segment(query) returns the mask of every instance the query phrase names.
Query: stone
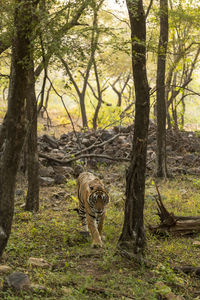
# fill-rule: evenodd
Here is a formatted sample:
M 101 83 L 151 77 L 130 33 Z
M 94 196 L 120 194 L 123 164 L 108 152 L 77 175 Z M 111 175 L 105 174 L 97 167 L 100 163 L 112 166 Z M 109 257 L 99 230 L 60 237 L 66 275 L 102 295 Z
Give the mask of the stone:
M 68 177 L 69 179 L 69 177 L 74 175 L 74 169 L 70 167 L 65 167 L 64 165 L 63 169 L 64 171 L 64 175 Z
M 67 134 L 63 134 L 60 136 L 60 140 L 65 140 L 65 142 L 68 142 L 69 140 L 69 135 Z
M 76 165 L 74 168 L 74 176 L 77 177 L 81 174 L 80 173 L 84 172 L 84 168 L 80 165 Z
M 57 140 L 53 137 L 45 134 L 44 136 L 43 134 L 42 140 L 48 144 L 51 148 L 58 148 L 58 144 Z
M 42 177 L 50 177 L 54 174 L 54 170 L 53 167 L 50 166 L 46 167 L 42 165 L 40 165 L 39 171 L 39 175 Z
M 48 289 L 46 287 L 38 284 L 31 284 L 31 288 L 32 290 L 41 291 L 45 291 Z
M 50 264 L 42 258 L 38 258 L 30 257 L 28 261 L 29 264 L 33 267 L 37 267 L 46 268 L 50 267 Z
M 31 284 L 28 275 L 21 272 L 14 272 L 5 278 L 5 280 L 3 284 L 3 289 L 4 291 L 8 289 L 8 288 L 12 288 L 16 290 L 26 290 L 31 288 Z
M 40 175 L 39 182 L 40 180 L 40 185 L 43 186 L 50 186 L 54 184 L 54 179 L 49 177 L 41 177 Z
M 104 131 L 100 134 L 102 135 L 100 136 L 103 141 L 106 141 L 112 138 L 115 134 L 113 130 L 107 130 L 109 131 Z
M 73 290 L 70 288 L 63 286 L 61 289 L 64 295 L 67 296 L 73 293 Z
M 0 274 L 6 274 L 11 272 L 12 270 L 13 269 L 9 266 L 5 265 L 0 265 Z
M 66 176 L 68 179 L 69 177 L 74 175 L 74 171 L 73 168 L 69 167 L 61 166 L 54 166 L 54 171 L 56 174 L 60 174 Z
M 194 245 L 197 247 L 200 247 L 200 241 L 194 241 L 193 244 Z
M 66 182 L 66 177 L 64 175 L 60 174 L 56 174 L 54 178 L 55 185 L 56 184 L 61 184 Z
M 91 139 L 83 138 L 84 139 L 80 142 L 87 147 L 88 147 L 92 144 L 90 140 Z

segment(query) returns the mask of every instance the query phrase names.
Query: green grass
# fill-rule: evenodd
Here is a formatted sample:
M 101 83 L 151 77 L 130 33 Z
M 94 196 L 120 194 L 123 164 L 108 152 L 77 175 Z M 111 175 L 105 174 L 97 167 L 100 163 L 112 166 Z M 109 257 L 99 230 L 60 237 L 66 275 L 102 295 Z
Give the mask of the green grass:
M 115 167 L 111 166 L 109 170 L 102 167 L 98 170 L 101 174 L 106 176 L 105 180 L 109 186 L 111 201 L 108 208 L 104 229 L 105 233 L 105 249 L 91 249 L 91 239 L 86 240 L 79 234 L 79 222 L 77 214 L 72 209 L 77 207 L 76 186 L 73 179 L 61 187 L 41 188 L 41 208 L 38 214 L 24 212 L 21 205 L 25 199 L 18 199 L 16 206 L 16 211 L 13 224 L 13 229 L 1 263 L 11 266 L 13 271 L 21 271 L 27 273 L 32 283 L 43 287 L 42 289 L 37 287 L 30 292 L 22 292 L 18 295 L 12 291 L 3 292 L 0 287 L 0 299 L 93 299 L 140 299 L 144 300 L 165 299 L 168 294 L 180 295 L 187 299 L 195 299 L 195 292 L 199 290 L 199 278 L 181 273 L 177 273 L 173 270 L 174 266 L 190 265 L 199 266 L 200 250 L 193 242 L 200 241 L 200 234 L 193 237 L 176 237 L 170 236 L 163 238 L 156 237 L 148 231 L 148 224 L 155 224 L 159 222 L 156 212 L 156 205 L 154 197 L 156 193 L 152 178 L 148 178 L 146 184 L 145 219 L 147 245 L 145 251 L 147 266 L 141 266 L 120 256 L 116 250 L 117 242 L 122 228 L 123 220 L 124 194 L 124 167 Z M 159 183 L 160 192 L 166 208 L 177 215 L 199 215 L 200 205 L 199 193 L 200 183 L 198 179 L 190 176 L 182 176 Z M 32 267 L 28 261 L 31 256 L 45 259 L 49 264 L 49 268 Z M 56 201 L 52 194 L 64 190 L 71 195 Z M 0 276 L 1 286 L 4 276 Z

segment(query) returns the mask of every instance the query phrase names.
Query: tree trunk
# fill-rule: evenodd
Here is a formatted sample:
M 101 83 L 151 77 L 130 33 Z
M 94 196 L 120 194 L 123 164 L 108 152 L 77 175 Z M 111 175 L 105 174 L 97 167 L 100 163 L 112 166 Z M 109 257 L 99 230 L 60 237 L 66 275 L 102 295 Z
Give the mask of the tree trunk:
M 145 238 L 143 218 L 145 183 L 146 159 L 149 116 L 149 87 L 147 79 L 146 64 L 146 29 L 145 18 L 142 0 L 126 0 L 128 9 L 131 27 L 132 55 L 133 78 L 135 87 L 136 103 L 135 121 L 133 141 L 131 160 L 131 162 L 127 172 L 126 181 L 126 193 L 125 212 L 123 228 L 119 241 L 119 247 L 129 249 L 136 254 L 142 254 L 145 246 Z
M 102 104 L 102 93 L 103 91 L 101 89 L 98 73 L 97 67 L 95 59 L 94 60 L 94 68 L 96 81 L 97 87 L 98 98 L 98 102 L 96 107 L 93 119 L 93 128 L 96 132 L 97 126 L 98 115 Z
M 0 151 L 2 151 L 2 148 L 4 144 L 6 136 L 6 132 L 7 120 L 7 113 L 4 117 L 3 121 L 0 128 Z
M 161 177 L 167 177 L 166 151 L 166 113 L 165 90 L 165 79 L 166 59 L 166 55 L 168 40 L 168 0 L 160 0 L 160 33 L 158 50 L 157 71 L 157 78 L 156 82 L 157 92 L 157 148 L 156 171 L 156 176 Z
M 81 93 L 79 97 L 80 101 L 81 114 L 82 118 L 82 124 L 83 128 L 88 128 L 88 124 L 86 111 L 85 102 L 85 94 L 83 94 Z
M 35 93 L 35 82 L 34 73 L 33 60 L 32 62 L 32 66 L 29 72 L 29 79 L 27 89 L 27 104 L 26 108 L 27 118 L 29 121 L 26 144 L 27 148 L 27 160 L 28 182 L 28 190 L 26 199 L 25 210 L 32 211 L 38 211 L 39 207 L 39 176 L 38 172 L 39 168 L 38 154 L 37 145 L 37 101 Z
M 7 124 L 5 147 L 1 158 L 0 179 L 0 257 L 1 257 L 7 243 L 11 230 L 14 208 L 14 196 L 17 171 L 22 147 L 24 142 L 25 132 L 25 102 L 27 82 L 27 75 L 29 66 L 30 50 L 30 39 L 31 25 L 30 18 L 31 2 L 27 0 L 15 0 L 15 11 L 14 20 L 15 34 L 13 38 L 12 57 L 11 70 L 10 85 L 8 99 Z

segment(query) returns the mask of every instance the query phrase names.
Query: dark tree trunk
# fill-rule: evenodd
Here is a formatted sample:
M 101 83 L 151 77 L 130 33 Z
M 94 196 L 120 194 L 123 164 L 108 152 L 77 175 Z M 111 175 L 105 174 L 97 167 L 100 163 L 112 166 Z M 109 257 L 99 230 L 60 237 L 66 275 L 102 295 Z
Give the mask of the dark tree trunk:
M 185 113 L 186 107 L 184 97 L 185 99 L 185 94 L 183 90 L 183 95 L 181 100 L 182 106 L 181 122 L 181 127 L 184 128 L 185 122 Z
M 86 111 L 85 102 L 85 94 L 83 94 L 81 93 L 79 98 L 80 100 L 81 115 L 82 117 L 82 124 L 83 128 L 88 128 L 88 124 Z
M 102 92 L 101 88 L 98 74 L 96 62 L 94 59 L 94 68 L 96 81 L 97 85 L 98 99 L 98 103 L 96 107 L 93 119 L 93 129 L 96 130 L 97 128 L 97 124 L 98 116 L 102 103 L 102 94 L 103 90 Z
M 166 151 L 166 113 L 165 90 L 165 78 L 166 60 L 166 56 L 168 40 L 168 0 L 160 0 L 160 33 L 158 50 L 157 71 L 157 78 L 156 82 L 157 92 L 157 148 L 156 171 L 156 176 L 161 177 L 167 177 Z
M 27 160 L 28 182 L 28 190 L 26 199 L 25 210 L 32 211 L 38 211 L 39 207 L 39 176 L 38 172 L 39 168 L 38 154 L 37 145 L 37 101 L 35 93 L 35 82 L 34 73 L 33 60 L 32 62 L 32 66 L 29 72 L 29 79 L 27 89 L 27 104 L 26 108 L 27 118 L 29 121 L 26 144 L 27 148 Z
M 30 39 L 29 39 L 31 28 L 30 15 L 31 5 L 31 1 L 25 0 L 16 0 L 14 20 L 15 34 L 13 38 L 12 57 L 10 85 L 8 99 L 7 123 L 5 147 L 1 158 L 0 179 L 0 256 L 1 256 L 6 246 L 11 230 L 14 208 L 14 195 L 17 171 L 19 163 L 21 150 L 24 142 L 25 132 L 25 102 L 28 70 L 29 66 Z
M 0 151 L 2 151 L 2 148 L 5 141 L 6 136 L 6 132 L 7 118 L 7 114 L 6 114 L 1 125 L 0 130 Z
M 142 0 L 126 0 L 129 13 L 131 28 L 132 54 L 133 77 L 135 86 L 136 104 L 135 121 L 133 143 L 131 159 L 131 162 L 127 172 L 126 181 L 126 193 L 125 212 L 123 228 L 119 241 L 119 246 L 122 248 L 128 248 L 136 254 L 142 254 L 145 246 L 145 238 L 143 218 L 145 183 L 146 160 L 149 114 L 149 87 L 147 79 L 146 64 L 146 30 L 145 17 Z

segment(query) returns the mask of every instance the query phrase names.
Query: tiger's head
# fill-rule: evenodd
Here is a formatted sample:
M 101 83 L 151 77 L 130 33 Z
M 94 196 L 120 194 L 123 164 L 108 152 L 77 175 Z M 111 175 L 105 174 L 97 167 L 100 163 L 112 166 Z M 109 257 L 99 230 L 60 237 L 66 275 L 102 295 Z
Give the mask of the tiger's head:
M 101 215 L 104 211 L 105 206 L 109 203 L 109 197 L 103 186 L 104 185 L 95 185 L 91 184 L 90 187 L 90 191 L 89 202 L 91 210 L 95 213 Z

